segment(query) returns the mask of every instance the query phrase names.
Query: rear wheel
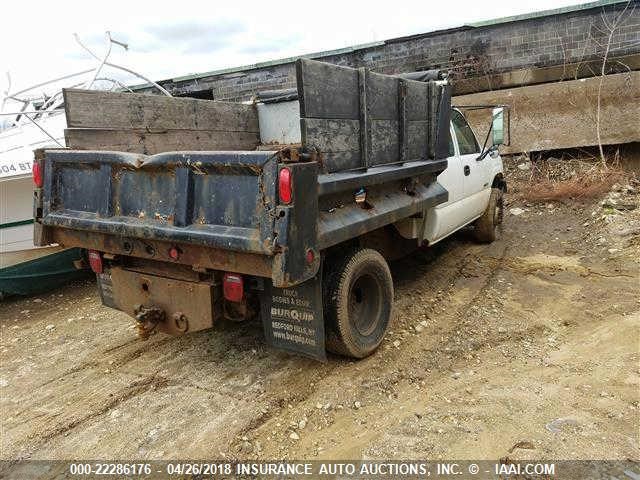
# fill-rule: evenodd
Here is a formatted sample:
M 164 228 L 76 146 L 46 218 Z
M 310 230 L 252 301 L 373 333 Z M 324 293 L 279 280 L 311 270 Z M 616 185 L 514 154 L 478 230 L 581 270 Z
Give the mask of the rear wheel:
M 380 344 L 388 328 L 393 298 L 393 286 L 391 274 L 388 265 L 380 253 L 371 249 L 357 249 L 333 263 L 329 262 L 324 279 L 326 332 L 326 344 L 329 351 L 342 355 L 358 358 L 363 358 L 373 353 Z
M 492 188 L 491 191 L 488 205 L 483 215 L 476 220 L 475 223 L 474 235 L 478 241 L 488 243 L 492 242 L 497 238 L 496 229 L 502 223 L 503 215 L 503 190 L 500 188 Z

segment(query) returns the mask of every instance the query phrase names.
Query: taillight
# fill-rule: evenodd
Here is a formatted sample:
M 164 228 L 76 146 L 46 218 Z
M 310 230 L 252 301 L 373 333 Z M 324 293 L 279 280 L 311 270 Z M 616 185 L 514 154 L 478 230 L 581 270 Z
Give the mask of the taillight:
M 43 177 L 42 166 L 40 162 L 36 161 L 34 161 L 32 165 L 32 169 L 33 181 L 36 187 L 41 188 L 42 188 L 43 184 Z
M 168 252 L 170 258 L 174 260 L 178 260 L 179 257 L 181 252 L 180 249 L 174 246 L 170 248 Z
M 281 203 L 287 204 L 291 203 L 292 199 L 292 184 L 291 173 L 290 169 L 286 168 L 281 168 L 279 172 L 278 182 L 278 186 L 279 198 Z
M 243 281 L 243 277 L 238 274 L 229 273 L 225 273 L 223 279 L 223 288 L 224 298 L 229 301 L 234 302 L 241 302 L 243 297 L 244 292 Z
M 89 263 L 92 270 L 94 272 L 97 274 L 101 274 L 103 271 L 102 257 L 100 252 L 93 250 L 89 250 L 88 253 Z
M 308 249 L 305 256 L 307 264 L 312 265 L 315 259 L 315 255 L 313 251 L 314 250 Z

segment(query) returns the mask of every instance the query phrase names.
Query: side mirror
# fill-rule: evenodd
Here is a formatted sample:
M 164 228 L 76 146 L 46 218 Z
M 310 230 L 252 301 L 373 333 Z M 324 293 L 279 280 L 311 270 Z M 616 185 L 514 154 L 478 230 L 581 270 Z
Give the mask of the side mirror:
M 492 143 L 495 147 L 504 143 L 504 108 L 502 107 L 492 109 Z

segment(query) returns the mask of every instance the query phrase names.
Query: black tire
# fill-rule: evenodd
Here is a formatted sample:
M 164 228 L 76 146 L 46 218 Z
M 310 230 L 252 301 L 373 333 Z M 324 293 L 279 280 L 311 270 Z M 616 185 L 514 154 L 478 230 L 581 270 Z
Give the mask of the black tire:
M 491 191 L 488 205 L 483 215 L 476 220 L 474 226 L 475 226 L 474 233 L 476 239 L 480 242 L 489 243 L 494 241 L 497 237 L 496 229 L 502 223 L 503 215 L 503 189 L 493 187 Z
M 325 269 L 324 282 L 325 333 L 327 350 L 337 354 L 357 358 L 363 358 L 372 354 L 380 344 L 389 326 L 394 292 L 392 278 L 388 265 L 380 253 L 371 249 L 356 249 L 333 262 L 328 262 Z

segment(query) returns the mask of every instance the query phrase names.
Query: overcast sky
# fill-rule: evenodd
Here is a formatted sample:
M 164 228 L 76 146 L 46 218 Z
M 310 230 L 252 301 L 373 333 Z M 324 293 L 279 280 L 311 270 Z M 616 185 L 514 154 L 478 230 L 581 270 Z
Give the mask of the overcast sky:
M 472 22 L 582 3 L 578 1 L 554 0 L 519 1 L 509 0 L 477 0 L 356 2 L 327 0 L 317 1 L 243 1 L 205 2 L 194 1 L 152 2 L 127 0 L 33 2 L 26 0 L 3 1 L 0 34 L 0 92 L 7 89 L 6 71 L 11 73 L 13 91 L 50 78 L 97 66 L 97 62 L 78 46 L 73 37 L 74 32 L 102 58 L 106 48 L 104 31 L 109 30 L 114 39 L 129 43 L 129 51 L 114 45 L 109 61 L 126 66 L 156 80 L 332 49 L 457 26 Z M 136 84 L 142 81 L 128 77 L 127 82 Z M 108 69 L 104 73 L 111 77 L 113 71 Z

